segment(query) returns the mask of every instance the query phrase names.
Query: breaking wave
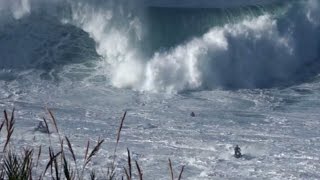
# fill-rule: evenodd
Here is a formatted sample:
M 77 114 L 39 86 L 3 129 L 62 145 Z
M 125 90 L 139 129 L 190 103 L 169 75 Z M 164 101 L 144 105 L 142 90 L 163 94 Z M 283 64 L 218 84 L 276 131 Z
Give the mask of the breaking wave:
M 304 81 L 319 73 L 319 47 L 320 3 L 316 0 L 299 1 L 280 3 L 275 1 L 263 5 L 251 4 L 204 8 L 200 7 L 157 7 L 150 5 L 146 7 L 142 1 L 102 1 L 98 0 L 90 1 L 79 1 L 57 0 L 53 1 L 22 0 L 18 1 L 6 1 L 0 2 L 1 12 L 1 29 L 7 33 L 0 37 L 0 47 L 5 47 L 3 39 L 7 39 L 17 32 L 26 30 L 24 23 L 35 24 L 34 28 L 39 27 L 39 20 L 46 17 L 38 30 L 28 39 L 24 39 L 30 47 L 39 46 L 38 50 L 31 48 L 24 49 L 24 59 L 34 59 L 34 55 L 38 54 L 39 48 L 52 49 L 52 56 L 60 54 L 59 58 L 69 62 L 69 59 L 101 59 L 97 64 L 97 71 L 103 70 L 112 85 L 121 88 L 130 88 L 142 91 L 167 92 L 172 93 L 190 90 L 197 90 L 221 88 L 265 88 L 285 86 Z M 42 39 L 48 37 L 59 41 L 45 47 L 34 44 L 42 32 Z M 19 21 L 22 25 L 15 31 L 10 32 L 10 25 Z M 45 35 L 53 32 L 62 32 L 50 37 Z M 8 50 L 1 48 L 0 53 L 5 55 Z M 10 56 L 18 61 L 22 57 Z M 50 48 L 63 46 L 75 48 Z M 50 55 L 46 55 L 44 59 L 50 59 Z M 40 42 L 49 42 L 44 40 Z

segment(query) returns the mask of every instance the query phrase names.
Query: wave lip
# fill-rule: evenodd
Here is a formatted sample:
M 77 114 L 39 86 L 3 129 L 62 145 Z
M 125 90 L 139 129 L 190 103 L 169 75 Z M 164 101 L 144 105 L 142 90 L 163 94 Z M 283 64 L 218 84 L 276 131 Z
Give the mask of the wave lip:
M 240 7 L 256 5 L 260 5 L 260 6 L 281 2 L 288 2 L 288 0 L 227 0 L 229 1 L 221 0 L 196 0 L 198 1 L 190 0 L 145 0 L 144 4 L 145 4 L 149 7 L 180 7 L 205 8 L 225 8 Z

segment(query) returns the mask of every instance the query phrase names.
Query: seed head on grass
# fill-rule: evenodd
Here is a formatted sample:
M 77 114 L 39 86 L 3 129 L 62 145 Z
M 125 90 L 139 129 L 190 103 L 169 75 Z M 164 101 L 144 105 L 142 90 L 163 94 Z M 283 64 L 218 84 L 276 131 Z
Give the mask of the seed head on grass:
M 5 146 L 4 144 L 3 152 L 5 152 L 5 150 L 6 150 L 12 136 L 14 129 L 15 120 L 14 119 L 14 113 L 15 109 L 13 109 L 11 114 L 11 118 L 9 120 L 6 110 L 4 110 L 5 123 L 7 132 Z
M 117 133 L 116 144 L 114 150 L 112 165 L 112 172 L 114 171 L 115 167 L 114 168 L 115 164 L 116 156 L 117 148 L 119 143 L 121 132 L 124 122 L 124 121 L 126 117 L 127 112 L 126 110 L 122 117 L 119 128 L 118 129 Z
M 100 137 L 97 143 L 97 144 L 90 153 L 85 160 L 84 167 L 83 167 L 84 169 L 86 165 L 91 161 L 92 157 L 96 155 L 100 149 L 102 144 L 104 141 L 105 140 L 100 140 Z

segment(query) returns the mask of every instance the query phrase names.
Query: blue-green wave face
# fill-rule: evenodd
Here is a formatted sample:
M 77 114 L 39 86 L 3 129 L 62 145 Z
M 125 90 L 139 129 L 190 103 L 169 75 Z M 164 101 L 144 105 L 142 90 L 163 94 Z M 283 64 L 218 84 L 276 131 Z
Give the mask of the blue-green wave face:
M 274 4 L 262 5 L 251 5 L 245 6 L 224 8 L 184 7 L 151 7 L 147 8 L 147 23 L 148 33 L 149 47 L 153 52 L 162 49 L 168 49 L 193 38 L 198 37 L 209 31 L 210 29 L 218 26 L 222 26 L 226 24 L 234 24 L 243 20 L 257 17 L 266 14 L 277 16 L 286 11 L 287 7 L 287 3 L 272 3 Z

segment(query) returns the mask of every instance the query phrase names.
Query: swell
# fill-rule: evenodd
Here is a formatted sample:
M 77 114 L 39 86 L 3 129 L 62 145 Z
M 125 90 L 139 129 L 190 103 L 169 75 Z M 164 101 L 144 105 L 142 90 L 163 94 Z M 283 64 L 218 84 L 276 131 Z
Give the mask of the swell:
M 66 64 L 83 62 L 84 60 L 90 58 L 95 60 L 98 56 L 95 51 L 95 44 L 93 40 L 89 38 L 88 34 L 74 26 L 61 24 L 61 22 L 53 17 L 41 16 L 44 14 L 33 14 L 16 21 L 14 21 L 0 28 L 0 37 L 1 61 L 0 68 L 15 69 L 20 69 L 35 68 L 47 70 Z

